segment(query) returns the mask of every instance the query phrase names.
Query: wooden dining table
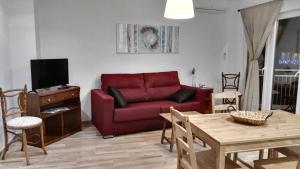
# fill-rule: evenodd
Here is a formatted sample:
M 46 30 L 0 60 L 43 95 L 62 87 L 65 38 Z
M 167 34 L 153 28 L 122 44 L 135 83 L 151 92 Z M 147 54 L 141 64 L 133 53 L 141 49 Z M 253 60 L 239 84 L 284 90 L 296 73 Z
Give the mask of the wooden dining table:
M 216 152 L 216 169 L 225 169 L 225 155 L 228 153 L 241 152 L 265 149 L 269 149 L 281 147 L 286 147 L 300 145 L 300 116 L 295 115 L 281 110 L 273 110 L 273 116 L 269 118 L 266 124 L 262 126 L 255 126 L 233 122 L 235 121 L 232 118 L 229 113 L 211 114 L 207 114 L 189 115 L 190 119 L 192 131 L 195 135 L 212 147 Z

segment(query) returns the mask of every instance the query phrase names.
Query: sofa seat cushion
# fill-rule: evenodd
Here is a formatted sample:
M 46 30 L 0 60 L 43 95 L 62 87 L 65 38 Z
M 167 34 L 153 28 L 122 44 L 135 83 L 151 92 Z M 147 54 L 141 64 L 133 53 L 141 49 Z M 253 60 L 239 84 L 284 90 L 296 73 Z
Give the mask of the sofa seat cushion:
M 196 101 L 187 101 L 183 103 L 177 103 L 172 101 L 168 101 L 167 100 L 163 101 L 160 105 L 161 109 L 161 113 L 169 113 L 170 111 L 170 107 L 172 107 L 172 106 L 176 109 L 183 112 L 186 111 L 196 111 L 200 112 L 200 102 Z
M 114 121 L 117 122 L 122 122 L 135 121 L 139 120 L 150 119 L 159 117 L 160 111 L 160 107 L 154 104 L 152 104 L 148 102 L 142 102 L 138 103 L 134 103 L 128 104 L 126 108 L 116 108 L 114 113 Z
M 189 101 L 182 103 L 178 103 L 171 101 L 165 100 L 161 100 L 159 101 L 144 102 L 136 103 L 132 103 L 128 104 L 126 108 L 116 108 L 114 113 L 114 121 L 117 122 L 124 122 L 141 120 L 159 118 L 159 114 L 161 113 L 170 112 L 170 107 L 172 106 L 177 109 L 181 111 L 199 111 L 200 107 L 200 103 L 195 101 Z

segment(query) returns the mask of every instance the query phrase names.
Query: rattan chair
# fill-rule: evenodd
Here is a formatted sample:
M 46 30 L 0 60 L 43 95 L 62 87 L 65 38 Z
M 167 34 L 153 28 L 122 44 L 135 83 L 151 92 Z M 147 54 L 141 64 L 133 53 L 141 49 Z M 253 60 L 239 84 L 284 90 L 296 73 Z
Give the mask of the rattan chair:
M 172 125 L 174 132 L 177 151 L 177 168 L 180 169 L 198 169 L 202 168 L 209 169 L 214 169 L 216 165 L 216 162 L 214 162 L 216 158 L 215 152 L 213 149 L 197 152 L 196 153 L 193 144 L 193 135 L 191 130 L 191 126 L 189 120 L 189 116 L 185 115 L 172 107 L 171 108 L 171 113 Z M 225 168 L 228 169 L 240 168 L 240 166 L 233 162 L 233 161 L 226 157 L 225 160 Z
M 43 150 L 44 154 L 47 154 L 44 144 L 43 130 L 42 119 L 38 118 L 39 117 L 26 116 L 27 100 L 27 89 L 25 85 L 24 89 L 16 89 L 4 91 L 0 88 L 1 107 L 2 113 L 3 124 L 4 134 L 4 149 L 2 153 L 2 160 L 4 160 L 7 152 L 11 144 L 18 141 L 22 141 L 22 146 L 21 151 L 24 151 L 27 165 L 29 165 L 29 158 L 27 144 L 27 139 L 26 130 L 39 127 L 40 129 L 40 138 L 41 146 Z M 8 138 L 8 133 L 13 134 L 13 139 L 9 143 Z M 16 132 L 21 131 L 21 134 Z

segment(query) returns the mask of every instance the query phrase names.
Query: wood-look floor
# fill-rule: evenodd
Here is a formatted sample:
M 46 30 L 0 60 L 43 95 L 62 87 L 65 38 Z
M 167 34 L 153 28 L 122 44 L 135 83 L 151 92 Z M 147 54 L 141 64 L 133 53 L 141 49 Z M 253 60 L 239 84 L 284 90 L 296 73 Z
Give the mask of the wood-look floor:
M 119 136 L 109 139 L 103 139 L 96 130 L 94 126 L 88 125 L 82 131 L 60 141 L 46 147 L 49 155 L 44 155 L 42 150 L 34 147 L 29 146 L 30 161 L 31 165 L 30 166 L 26 166 L 24 155 L 20 150 L 21 145 L 17 143 L 11 146 L 4 161 L 0 160 L 0 169 L 14 169 L 18 168 L 39 169 L 77 169 L 81 168 L 88 169 L 92 168 L 103 169 L 176 169 L 177 156 L 176 151 L 169 153 L 167 144 L 164 145 L 160 144 L 161 131 L 155 131 Z M 258 152 L 253 152 L 251 153 L 244 153 L 239 155 L 246 161 L 251 161 L 258 158 Z M 196 150 L 205 149 L 200 145 L 202 144 L 197 142 Z

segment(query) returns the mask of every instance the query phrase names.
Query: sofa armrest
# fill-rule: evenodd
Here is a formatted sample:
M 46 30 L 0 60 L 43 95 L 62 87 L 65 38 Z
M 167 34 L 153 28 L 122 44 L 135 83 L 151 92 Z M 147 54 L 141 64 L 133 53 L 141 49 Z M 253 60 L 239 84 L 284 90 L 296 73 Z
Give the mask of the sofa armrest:
M 200 103 L 200 108 L 201 112 L 199 113 L 211 113 L 211 94 L 213 91 L 213 89 L 211 88 L 201 88 L 184 85 L 181 85 L 181 88 L 184 89 L 195 90 L 196 92 L 196 94 L 193 100 L 195 101 L 199 101 Z
M 92 116 L 92 122 L 98 130 L 99 130 L 103 137 L 107 137 L 115 135 L 114 134 L 114 126 L 113 122 L 114 108 L 114 101 L 113 97 L 105 93 L 103 90 L 99 89 L 93 89 L 91 92 L 91 96 Z

